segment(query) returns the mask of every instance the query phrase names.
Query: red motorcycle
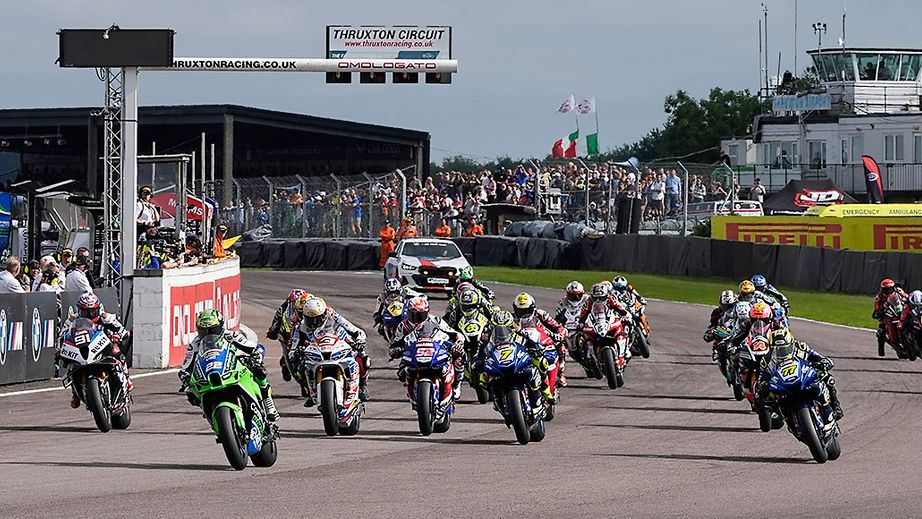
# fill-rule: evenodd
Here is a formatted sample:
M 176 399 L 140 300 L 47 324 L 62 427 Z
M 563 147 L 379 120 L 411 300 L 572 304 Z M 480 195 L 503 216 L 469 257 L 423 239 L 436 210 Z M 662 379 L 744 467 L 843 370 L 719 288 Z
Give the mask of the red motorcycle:
M 880 327 L 877 332 L 878 346 L 878 355 L 881 357 L 885 356 L 885 344 L 890 344 L 900 359 L 916 360 L 920 354 L 913 340 L 908 342 L 900 329 L 900 323 L 903 322 L 904 312 L 903 301 L 897 293 L 892 293 L 883 304 L 883 316 Z
M 623 375 L 627 360 L 629 345 L 629 337 L 618 314 L 614 311 L 604 302 L 594 302 L 584 324 L 583 333 L 587 346 L 581 363 L 589 375 L 599 379 L 605 375 L 610 389 L 615 389 L 624 385 Z

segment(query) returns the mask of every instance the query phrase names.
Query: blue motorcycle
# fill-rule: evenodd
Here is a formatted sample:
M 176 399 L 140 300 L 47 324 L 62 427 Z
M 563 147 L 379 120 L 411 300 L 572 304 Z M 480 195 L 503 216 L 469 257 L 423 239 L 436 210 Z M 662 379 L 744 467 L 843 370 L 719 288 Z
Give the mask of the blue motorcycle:
M 531 381 L 535 377 L 540 378 L 533 360 L 526 350 L 523 338 L 515 336 L 509 328 L 497 328 L 493 330 L 490 342 L 484 350 L 484 371 L 490 378 L 490 388 L 495 400 L 495 407 L 504 418 L 506 425 L 514 429 L 517 441 L 524 446 L 530 441 L 539 442 L 545 438 L 545 418 L 546 408 L 544 398 L 540 390 L 531 389 L 529 382 L 540 384 L 539 380 Z
M 454 403 L 451 388 L 454 380 L 445 378 L 452 369 L 450 349 L 452 345 L 450 338 L 433 323 L 426 322 L 404 338 L 405 346 L 402 360 L 406 374 L 406 382 L 413 409 L 417 412 L 420 433 L 424 436 L 428 436 L 434 432 L 443 433 L 449 430 L 454 409 Z M 462 375 L 457 372 L 456 377 Z
M 839 425 L 834 420 L 826 423 L 818 396 L 822 389 L 820 376 L 810 364 L 794 355 L 784 357 L 783 353 L 774 357 L 768 367 L 769 380 L 766 404 L 775 407 L 784 417 L 789 430 L 794 437 L 808 446 L 815 461 L 819 463 L 838 459 L 841 453 Z

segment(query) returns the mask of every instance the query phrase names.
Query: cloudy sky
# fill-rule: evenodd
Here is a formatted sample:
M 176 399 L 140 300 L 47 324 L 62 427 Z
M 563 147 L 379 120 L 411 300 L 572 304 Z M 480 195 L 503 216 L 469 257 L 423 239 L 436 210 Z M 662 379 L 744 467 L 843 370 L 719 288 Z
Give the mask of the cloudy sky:
M 663 98 L 680 87 L 702 97 L 713 86 L 756 89 L 759 75 L 757 34 L 762 2 L 755 0 L 608 0 L 563 2 L 539 0 L 462 1 L 402 0 L 279 1 L 79 0 L 1 0 L 0 45 L 4 72 L 0 76 L 0 107 L 88 106 L 101 104 L 102 88 L 92 71 L 56 68 L 57 28 L 103 28 L 116 21 L 122 28 L 169 27 L 176 30 L 176 56 L 269 57 L 323 57 L 326 24 L 406 24 L 454 26 L 453 51 L 461 69 L 451 85 L 325 85 L 322 74 L 258 73 L 151 72 L 141 75 L 141 104 L 229 103 L 425 130 L 432 134 L 433 159 L 457 153 L 478 158 L 544 156 L 554 140 L 573 130 L 573 118 L 553 113 L 568 93 L 597 97 L 603 149 L 636 139 L 664 121 Z M 922 10 L 920 0 L 848 0 L 847 44 L 854 46 L 922 47 L 917 26 Z M 842 0 L 799 0 L 799 68 L 807 64 L 804 49 L 817 46 L 811 23 L 824 20 L 829 27 L 823 43 L 834 45 L 841 32 Z M 781 70 L 793 69 L 794 0 L 765 0 L 769 13 L 769 43 L 773 71 L 782 52 Z M 582 128 L 595 125 L 587 117 Z

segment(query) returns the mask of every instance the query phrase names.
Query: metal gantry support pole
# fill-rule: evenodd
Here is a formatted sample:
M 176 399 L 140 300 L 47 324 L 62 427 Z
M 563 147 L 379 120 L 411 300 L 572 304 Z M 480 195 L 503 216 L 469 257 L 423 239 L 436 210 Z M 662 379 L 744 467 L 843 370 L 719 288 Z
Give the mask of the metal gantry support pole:
M 407 180 L 405 175 L 401 169 L 397 168 L 395 172 L 401 179 L 401 192 L 399 213 L 401 222 L 405 219 L 405 215 L 407 204 Z
M 306 211 L 308 197 L 312 196 L 307 191 L 307 183 L 305 178 L 300 175 L 295 175 L 300 184 L 302 196 L 301 221 L 301 238 L 306 237 L 307 233 L 307 223 L 308 221 Z
M 582 159 L 576 159 L 582 166 L 586 170 L 585 183 L 585 222 L 587 227 L 591 225 L 590 223 L 589 206 L 590 202 L 589 177 L 589 168 Z
M 688 213 L 687 209 L 689 193 L 688 192 L 690 183 L 689 180 L 689 172 L 685 166 L 679 161 L 677 161 L 678 166 L 684 171 L 685 177 L 685 182 L 683 196 L 683 212 L 682 227 L 680 235 L 684 237 L 687 233 Z
M 105 84 L 104 105 L 100 113 L 103 117 L 104 125 L 104 147 L 103 151 L 104 173 L 102 194 L 104 223 L 103 253 L 104 261 L 101 274 L 106 280 L 107 284 L 119 285 L 119 269 L 117 264 L 121 261 L 122 249 L 120 217 L 122 209 L 122 111 L 123 84 L 124 80 L 123 69 L 102 69 L 102 79 Z
M 370 176 L 365 172 L 361 173 L 368 180 L 368 187 L 366 196 L 368 203 L 368 222 L 367 226 L 369 238 L 373 238 L 372 230 L 374 227 L 374 217 L 373 202 L 375 198 L 373 190 L 374 188 L 374 182 Z
M 341 182 L 337 176 L 331 173 L 330 176 L 334 181 L 336 186 L 336 198 L 338 202 L 336 207 L 332 212 L 333 220 L 333 230 L 334 238 L 341 238 L 341 228 L 343 208 L 342 197 Z

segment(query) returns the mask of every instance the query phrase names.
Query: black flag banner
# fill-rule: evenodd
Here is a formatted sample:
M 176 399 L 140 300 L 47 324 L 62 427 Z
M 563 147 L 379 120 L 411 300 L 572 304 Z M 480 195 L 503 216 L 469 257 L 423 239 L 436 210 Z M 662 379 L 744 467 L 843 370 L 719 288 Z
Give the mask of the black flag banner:
M 883 203 L 884 197 L 880 172 L 880 168 L 875 159 L 867 155 L 863 155 L 862 159 L 864 167 L 868 202 L 874 204 L 878 204 Z

